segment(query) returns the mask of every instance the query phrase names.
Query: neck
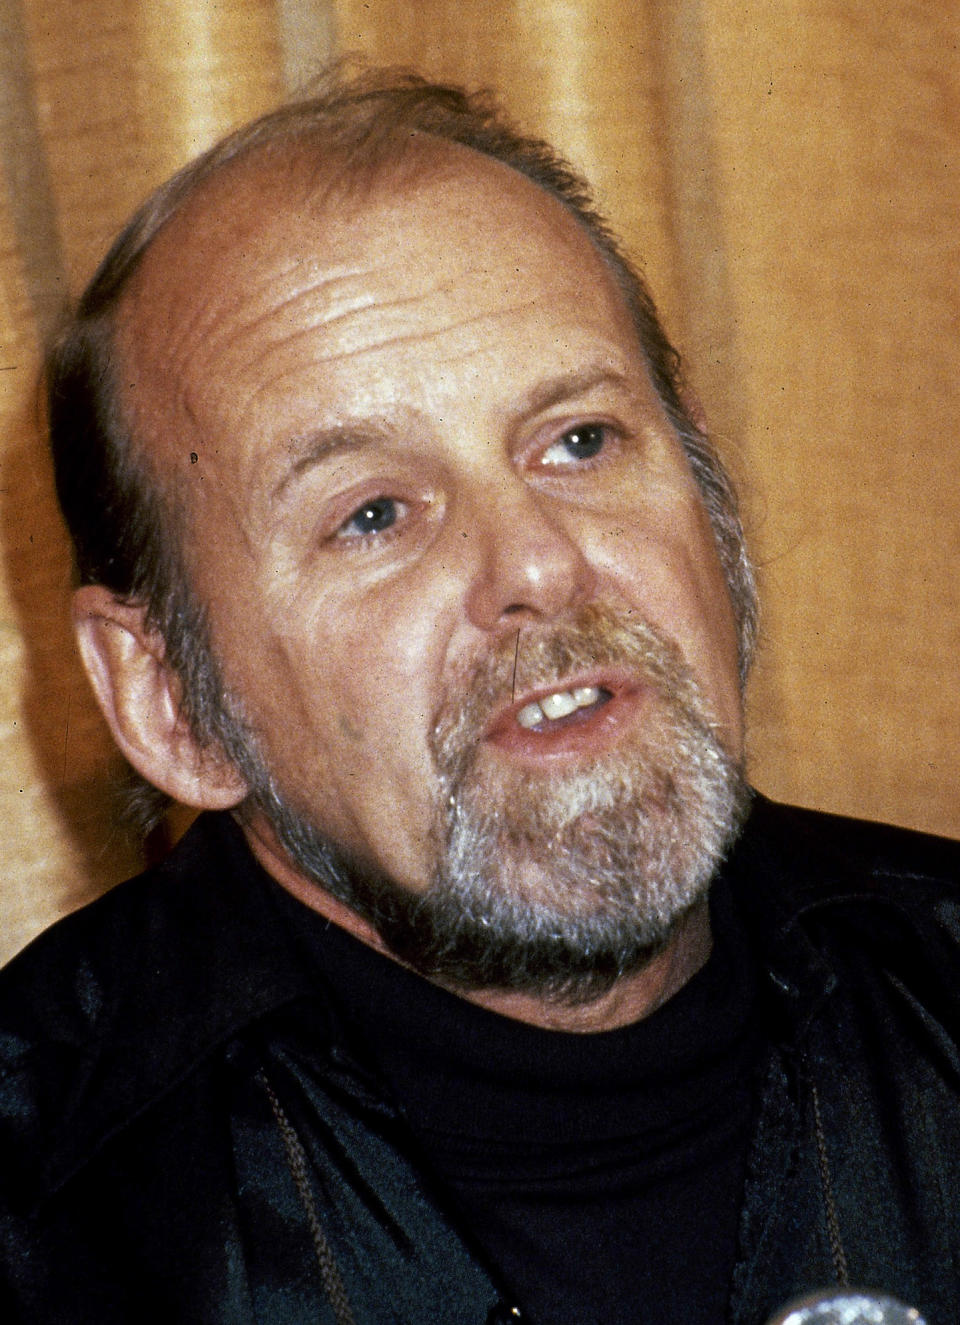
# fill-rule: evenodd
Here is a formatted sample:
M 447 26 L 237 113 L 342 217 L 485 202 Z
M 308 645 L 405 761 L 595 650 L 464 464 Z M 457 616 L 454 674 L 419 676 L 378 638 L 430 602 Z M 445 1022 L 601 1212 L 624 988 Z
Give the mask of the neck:
M 679 991 L 706 962 L 712 947 L 708 904 L 704 901 L 692 909 L 678 924 L 666 946 L 638 971 L 621 978 L 604 994 L 586 1004 L 570 1005 L 538 995 L 495 989 L 476 990 L 453 988 L 449 991 L 492 1012 L 543 1029 L 576 1033 L 594 1033 L 618 1029 L 647 1017 Z M 398 961 L 371 924 L 296 869 L 265 818 L 257 814 L 240 823 L 252 852 L 265 871 L 303 904 L 391 960 Z
M 594 1033 L 613 1030 L 632 1024 L 650 1015 L 677 993 L 705 964 L 712 947 L 708 905 L 704 901 L 688 913 L 678 924 L 666 946 L 638 971 L 621 978 L 603 995 L 585 1004 L 570 1005 L 532 995 L 503 990 L 455 991 L 476 1004 L 492 1011 L 543 1029 L 577 1033 Z

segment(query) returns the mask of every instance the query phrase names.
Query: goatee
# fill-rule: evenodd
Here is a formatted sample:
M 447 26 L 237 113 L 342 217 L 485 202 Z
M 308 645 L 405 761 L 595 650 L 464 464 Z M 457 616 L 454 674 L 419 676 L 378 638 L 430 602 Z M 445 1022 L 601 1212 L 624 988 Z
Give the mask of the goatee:
M 750 799 L 741 764 L 726 753 L 706 701 L 676 647 L 650 626 L 610 609 L 590 606 L 562 625 L 524 628 L 519 643 L 513 635 L 456 681 L 438 715 L 431 742 L 440 788 L 432 832 L 436 855 L 433 879 L 424 893 L 413 893 L 345 855 L 284 798 L 249 744 L 244 771 L 259 803 L 298 869 L 372 923 L 394 956 L 429 979 L 458 990 L 508 989 L 572 1005 L 591 1001 L 660 952 L 687 913 L 705 897 L 720 863 L 739 831 Z M 490 755 L 481 737 L 493 714 L 510 701 L 512 689 L 563 688 L 565 676 L 606 669 L 627 674 L 643 693 L 643 707 L 621 738 L 591 765 L 535 776 Z

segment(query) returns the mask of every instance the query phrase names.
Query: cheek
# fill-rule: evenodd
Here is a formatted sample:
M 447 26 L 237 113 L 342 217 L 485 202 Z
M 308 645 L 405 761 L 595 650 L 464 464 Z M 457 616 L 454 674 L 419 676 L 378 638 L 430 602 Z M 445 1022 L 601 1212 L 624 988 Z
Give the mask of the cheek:
M 435 776 L 429 754 L 428 734 L 437 699 L 454 614 L 450 586 L 420 575 L 359 590 L 316 573 L 294 574 L 254 565 L 248 550 L 238 542 L 216 564 L 229 570 L 226 576 L 207 563 L 196 568 L 199 587 L 209 605 L 215 645 L 228 689 L 242 700 L 261 738 L 267 763 L 282 789 L 306 806 L 321 829 L 385 866 L 396 877 L 414 882 L 424 873 L 421 848 L 432 821 Z
M 431 876 L 437 785 L 427 740 L 436 698 L 431 680 L 433 668 L 411 632 L 401 639 L 384 628 L 374 633 L 353 631 L 339 638 L 330 658 L 330 675 L 316 698 L 320 705 L 313 724 L 314 740 L 305 739 L 302 757 L 306 762 L 307 781 L 304 790 L 318 818 L 333 836 L 386 871 L 394 880 L 416 891 L 422 888 Z M 322 768 L 311 786 L 309 767 L 321 751 Z
M 721 566 L 709 520 L 705 513 L 693 523 L 691 533 L 700 532 L 699 544 L 693 537 L 685 544 L 683 580 L 688 611 L 688 660 L 724 733 L 724 743 L 731 756 L 742 757 L 744 738 L 742 692 L 740 680 L 738 640 L 735 617 L 725 576 Z
M 625 603 L 677 644 L 727 735 L 728 749 L 739 754 L 742 739 L 736 627 L 732 607 L 708 517 L 697 500 L 691 498 L 665 513 L 647 512 L 636 520 L 601 528 L 594 542 L 594 561 L 615 600 Z
M 247 683 L 262 686 L 269 675 L 269 713 L 263 717 L 275 733 L 270 742 L 272 757 L 285 766 L 283 771 L 322 813 L 325 820 L 353 837 L 375 837 L 381 818 L 422 818 L 431 793 L 433 772 L 427 739 L 437 700 L 437 676 L 442 670 L 443 640 L 429 613 L 408 601 L 394 604 L 390 594 L 380 594 L 376 603 L 358 597 L 350 606 L 327 604 L 308 615 L 303 611 L 272 620 L 259 665 L 248 670 Z

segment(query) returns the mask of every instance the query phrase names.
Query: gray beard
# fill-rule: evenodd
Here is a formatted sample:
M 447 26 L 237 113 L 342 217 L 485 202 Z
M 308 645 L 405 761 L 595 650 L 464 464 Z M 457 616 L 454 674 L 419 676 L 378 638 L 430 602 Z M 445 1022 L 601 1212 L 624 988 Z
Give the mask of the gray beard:
M 532 994 L 568 1005 L 588 1003 L 661 952 L 685 916 L 706 897 L 714 873 L 739 832 L 750 798 L 741 765 L 725 752 L 698 686 L 675 648 L 650 627 L 603 608 L 584 608 L 567 626 L 531 627 L 507 641 L 457 682 L 443 703 L 430 741 L 440 786 L 432 833 L 436 856 L 432 881 L 424 893 L 413 893 L 338 848 L 278 789 L 246 727 L 240 764 L 257 806 L 265 813 L 298 870 L 371 923 L 395 957 L 433 981 L 463 991 L 498 989 Z M 492 714 L 512 693 L 550 684 L 562 690 L 564 676 L 596 666 L 626 669 L 646 690 L 645 707 L 628 735 L 589 767 L 534 777 L 489 755 L 480 736 Z M 231 703 L 232 749 L 238 752 L 236 703 Z

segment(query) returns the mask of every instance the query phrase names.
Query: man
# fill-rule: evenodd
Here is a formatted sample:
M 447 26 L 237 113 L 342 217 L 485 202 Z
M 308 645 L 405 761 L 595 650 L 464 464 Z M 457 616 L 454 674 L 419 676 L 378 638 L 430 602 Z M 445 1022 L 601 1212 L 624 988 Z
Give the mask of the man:
M 272 115 L 227 140 L 149 199 L 113 247 L 50 362 L 50 417 L 59 493 L 77 549 L 76 633 L 86 669 L 121 751 L 147 785 L 205 813 L 165 864 L 55 927 L 4 973 L 5 1318 L 51 1321 L 763 1321 L 791 1296 L 830 1283 L 865 1282 L 915 1303 L 936 1323 L 960 1313 L 957 846 L 751 801 L 744 775 L 741 693 L 754 631 L 753 589 L 731 491 L 692 410 L 648 295 L 590 205 L 583 185 L 545 146 L 515 135 L 484 102 L 414 80 L 364 78 Z

